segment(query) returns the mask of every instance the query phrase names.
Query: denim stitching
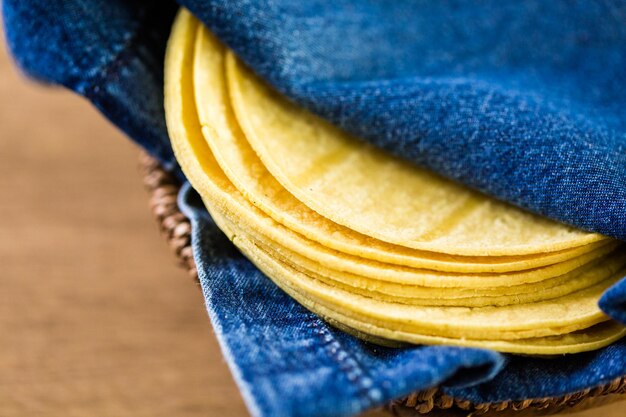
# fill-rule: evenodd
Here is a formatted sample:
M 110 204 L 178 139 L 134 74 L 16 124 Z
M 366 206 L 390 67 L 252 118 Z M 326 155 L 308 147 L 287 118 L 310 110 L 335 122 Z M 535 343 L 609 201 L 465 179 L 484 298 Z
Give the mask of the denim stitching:
M 359 389 L 359 395 L 366 401 L 368 405 L 373 405 L 379 402 L 382 397 L 382 393 L 378 388 L 373 388 L 373 380 L 359 363 L 359 362 L 355 359 L 343 348 L 339 342 L 328 329 L 318 324 L 320 319 L 312 315 L 308 315 L 307 322 L 307 327 L 313 330 L 313 333 L 317 335 L 322 342 L 322 345 L 333 359 L 340 365 L 339 368 L 346 376 L 348 380 L 354 383 Z

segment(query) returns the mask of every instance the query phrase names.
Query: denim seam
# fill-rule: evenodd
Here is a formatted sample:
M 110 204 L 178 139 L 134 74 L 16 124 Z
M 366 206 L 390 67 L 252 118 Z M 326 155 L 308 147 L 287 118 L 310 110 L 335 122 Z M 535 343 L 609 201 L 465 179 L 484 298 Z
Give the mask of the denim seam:
M 381 397 L 377 389 L 373 389 L 373 380 L 355 358 L 346 351 L 338 340 L 326 329 L 318 325 L 319 318 L 310 314 L 308 321 L 307 327 L 312 328 L 314 333 L 321 341 L 322 346 L 328 351 L 329 355 L 334 361 L 340 365 L 339 369 L 343 372 L 348 380 L 354 382 L 358 388 L 359 396 L 365 401 L 368 406 L 373 405 L 378 402 L 377 397 Z

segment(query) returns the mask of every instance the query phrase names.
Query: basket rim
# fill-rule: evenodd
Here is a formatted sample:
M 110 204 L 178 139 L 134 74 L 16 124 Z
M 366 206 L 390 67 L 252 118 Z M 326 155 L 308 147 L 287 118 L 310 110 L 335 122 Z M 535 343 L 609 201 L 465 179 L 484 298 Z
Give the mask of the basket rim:
M 626 375 L 603 385 L 574 392 L 558 397 L 550 397 L 477 404 L 449 396 L 437 387 L 413 393 L 405 397 L 393 401 L 386 405 L 385 409 L 395 415 L 424 415 L 432 412 L 458 410 L 475 415 L 495 414 L 500 415 L 532 410 L 545 414 L 556 413 L 563 410 L 572 411 L 592 407 L 590 401 L 602 399 L 602 404 L 618 400 L 626 400 Z M 189 220 L 180 210 L 177 203 L 177 198 L 181 183 L 174 175 L 164 169 L 156 159 L 143 151 L 139 154 L 139 166 L 145 188 L 150 196 L 150 208 L 162 234 L 177 257 L 180 266 L 187 270 L 188 274 L 199 284 L 191 243 L 191 225 Z M 608 402 L 606 397 L 612 397 Z

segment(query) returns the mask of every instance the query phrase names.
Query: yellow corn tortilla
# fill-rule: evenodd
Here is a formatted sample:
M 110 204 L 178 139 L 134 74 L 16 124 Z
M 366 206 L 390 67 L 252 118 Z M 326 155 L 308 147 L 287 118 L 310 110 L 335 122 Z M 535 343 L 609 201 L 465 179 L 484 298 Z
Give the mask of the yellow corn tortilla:
M 362 307 L 356 308 L 351 303 L 366 298 L 351 294 L 347 301 L 336 297 L 342 292 L 301 274 L 306 279 L 293 281 L 297 271 L 291 271 L 270 257 L 265 257 L 280 267 L 274 275 L 270 270 L 269 275 L 285 288 L 288 284 L 295 284 L 288 291 L 301 303 L 324 316 L 339 322 L 356 330 L 365 332 L 373 336 L 416 343 L 440 343 L 488 347 L 499 350 L 527 353 L 553 354 L 586 350 L 600 347 L 623 335 L 623 328 L 611 324 L 596 326 L 586 332 L 579 332 L 557 337 L 534 339 L 530 342 L 526 339 L 509 342 L 498 340 L 493 341 L 462 339 L 453 339 L 414 332 L 415 322 L 398 316 L 401 321 L 398 326 L 388 326 L 396 320 L 385 312 L 362 312 Z M 244 199 L 227 197 L 238 195 L 238 191 L 219 169 L 200 133 L 200 126 L 197 117 L 190 74 L 186 74 L 192 63 L 194 38 L 197 22 L 186 12 L 181 12 L 176 22 L 169 42 L 166 63 L 166 81 L 165 86 L 167 123 L 177 157 L 191 182 L 206 200 L 225 213 L 232 211 L 234 201 L 256 216 L 262 213 Z M 486 331 L 491 336 L 517 338 L 535 334 L 571 332 L 584 325 L 589 326 L 606 318 L 592 309 L 585 310 L 587 297 L 582 297 L 573 314 L 561 321 L 561 316 L 565 315 L 562 308 L 554 313 L 557 318 L 552 323 L 547 319 L 526 319 L 524 325 L 503 326 L 501 335 L 494 331 L 494 323 L 488 323 L 488 329 L 472 328 L 470 332 L 475 337 Z M 388 303 L 367 305 L 375 309 Z M 286 277 L 279 275 L 279 271 L 289 271 Z M 326 306 L 339 307 L 337 311 Z M 533 327 L 540 326 L 539 333 Z M 594 287 L 585 291 L 592 292 Z
M 308 299 L 353 319 L 391 330 L 434 336 L 481 340 L 515 340 L 564 334 L 587 328 L 609 319 L 595 306 L 597 299 L 604 289 L 621 278 L 621 274 L 616 274 L 608 280 L 573 295 L 543 302 L 502 307 L 471 308 L 411 306 L 383 302 L 360 296 L 326 285 L 279 262 L 255 246 L 247 237 L 245 233 L 223 222 L 219 214 L 211 211 L 221 228 L 229 233 L 232 240 L 248 258 L 254 262 L 265 274 L 282 287 L 287 286 L 300 293 L 305 295 Z
M 336 287 L 327 285 L 280 263 L 254 245 L 244 234 L 237 234 L 234 240 L 235 244 L 267 275 L 275 280 L 285 280 L 293 287 L 298 289 L 309 298 L 349 317 L 389 329 L 445 337 L 493 340 L 512 340 L 563 334 L 586 328 L 608 319 L 595 304 L 604 290 L 622 277 L 616 276 L 604 282 L 570 295 L 536 303 L 512 305 L 501 307 L 482 307 L 478 308 L 405 305 L 381 301 L 344 291 Z
M 490 257 L 464 257 L 421 251 L 387 243 L 359 233 L 331 221 L 313 211 L 293 196 L 270 174 L 247 141 L 238 125 L 230 105 L 224 72 L 225 49 L 205 27 L 199 26 L 196 38 L 193 69 L 193 81 L 196 104 L 203 134 L 215 158 L 226 175 L 242 194 L 256 206 L 279 223 L 309 239 L 335 250 L 378 261 L 413 267 L 453 272 L 510 272 L 550 265 L 570 259 L 597 248 L 606 242 L 598 242 L 561 251 L 530 256 Z
M 247 229 L 244 231 L 253 243 L 279 261 L 322 282 L 361 295 L 375 298 L 385 301 L 422 305 L 457 306 L 477 307 L 486 306 L 500 306 L 541 301 L 563 296 L 590 286 L 605 280 L 626 265 L 626 253 L 618 251 L 557 277 L 536 283 L 501 287 L 460 288 L 438 288 L 399 284 L 377 280 L 327 268 L 322 264 L 311 261 Z
M 317 310 L 317 314 L 331 325 L 356 337 L 374 344 L 391 347 L 404 347 L 407 343 L 435 345 L 453 345 L 467 347 L 481 348 L 516 354 L 551 356 L 584 352 L 603 348 L 620 339 L 626 335 L 626 328 L 613 321 L 603 322 L 585 330 L 564 335 L 539 338 L 522 339 L 514 341 L 501 341 L 454 339 L 397 332 L 391 333 L 387 330 L 378 328 L 370 324 L 358 322 L 319 306 L 312 305 L 311 311 Z M 361 329 L 368 330 L 359 330 L 343 323 L 348 323 Z M 297 299 L 298 295 L 293 293 L 292 298 Z M 387 339 L 382 336 L 388 337 L 392 334 L 393 339 Z M 308 301 L 304 300 L 302 304 L 306 306 Z
M 404 331 L 414 329 L 420 333 L 446 337 L 497 339 L 513 339 L 548 336 L 566 333 L 588 327 L 608 319 L 597 307 L 597 301 L 602 292 L 622 277 L 623 270 L 609 275 L 607 279 L 590 287 L 566 296 L 528 304 L 477 308 L 405 305 L 362 296 L 350 291 L 346 291 L 334 285 L 329 285 L 295 269 L 271 256 L 253 242 L 246 233 L 224 219 L 220 212 L 208 205 L 210 212 L 221 228 L 233 234 L 231 238 L 236 244 L 253 262 L 265 265 L 263 271 L 274 280 L 287 280 L 292 287 L 298 288 L 309 297 L 345 315 L 351 315 L 356 319 L 365 317 L 364 321 L 376 324 L 380 326 Z
M 330 249 L 315 242 L 311 241 L 279 224 L 255 208 L 240 194 L 232 189 L 232 184 L 227 182 L 218 167 L 205 167 L 211 177 L 220 189 L 206 190 L 213 195 L 208 200 L 215 201 L 219 200 L 219 205 L 243 226 L 254 230 L 272 240 L 278 245 L 285 247 L 316 263 L 325 265 L 332 269 L 383 281 L 402 284 L 447 288 L 453 287 L 480 288 L 499 286 L 509 286 L 534 283 L 560 276 L 605 255 L 615 249 L 615 243 L 603 246 L 593 251 L 560 263 L 530 270 L 516 272 L 500 273 L 463 274 L 412 268 L 389 264 L 357 257 Z
M 394 244 L 411 248 L 458 255 L 490 256 L 534 254 L 567 249 L 607 239 L 601 235 L 583 231 L 540 217 L 485 196 L 385 153 L 351 137 L 319 118 L 289 102 L 261 81 L 238 61 L 232 52 L 227 52 L 226 69 L 228 88 L 234 113 L 248 141 L 268 170 L 287 190 L 306 205 L 326 218 L 366 235 Z
M 363 322 L 328 308 L 323 303 L 319 303 L 307 293 L 300 293 L 298 288 L 290 285 L 293 280 L 288 276 L 294 272 L 283 268 L 270 257 L 264 258 L 253 255 L 251 242 L 245 239 L 245 234 L 237 234 L 229 223 L 225 221 L 217 212 L 211 211 L 212 215 L 220 227 L 229 237 L 251 260 L 261 271 L 268 271 L 273 267 L 277 268 L 279 272 L 274 271 L 269 276 L 286 278 L 273 280 L 277 285 L 293 298 L 309 309 L 322 317 L 331 324 L 358 337 L 371 342 L 389 346 L 397 346 L 398 341 L 417 344 L 443 344 L 493 349 L 503 352 L 528 354 L 533 355 L 550 355 L 576 353 L 597 349 L 608 345 L 626 335 L 626 328 L 612 320 L 604 321 L 581 330 L 560 335 L 511 340 L 485 340 L 466 338 L 459 339 L 393 330 L 386 327 L 379 327 L 368 322 Z M 265 259 L 269 264 L 264 263 Z
M 500 275 L 453 276 L 457 283 L 461 280 L 469 281 L 468 277 L 487 280 L 486 284 L 474 287 L 456 286 L 445 288 L 402 284 L 378 279 L 374 273 L 369 277 L 334 269 L 327 267 L 333 262 L 316 262 L 292 251 L 262 234 L 257 227 L 247 225 L 238 218 L 213 207 L 213 212 L 217 212 L 229 222 L 234 223 L 257 245 L 274 257 L 294 268 L 304 272 L 326 282 L 332 281 L 334 285 L 346 285 L 355 291 L 362 290 L 404 299 L 404 303 L 410 303 L 409 299 L 413 297 L 418 304 L 435 304 L 476 306 L 487 305 L 504 305 L 537 301 L 558 297 L 588 287 L 606 279 L 626 264 L 626 251 L 622 248 L 615 250 L 614 246 L 590 261 L 561 275 L 541 281 L 514 285 L 518 277 L 511 275 L 504 278 Z M 441 274 L 439 278 L 448 281 L 452 279 L 450 275 Z M 487 284 L 494 281 L 493 277 L 501 286 Z M 211 208 L 212 203 L 207 199 L 204 204 Z
M 181 57 L 185 62 L 183 72 L 178 77 L 178 84 L 169 82 L 171 77 L 166 80 L 166 93 L 168 98 L 175 94 L 179 94 L 178 99 L 183 110 L 178 120 L 168 120 L 176 116 L 174 110 L 167 115 L 172 143 L 179 162 L 196 190 L 220 208 L 238 218 L 240 222 L 249 224 L 280 244 L 319 262 L 323 262 L 335 269 L 383 280 L 416 285 L 440 287 L 473 287 L 506 286 L 540 281 L 564 274 L 590 261 L 611 249 L 609 245 L 605 245 L 595 250 L 564 262 L 536 269 L 510 273 L 469 275 L 423 270 L 382 263 L 357 257 L 329 249 L 305 238 L 278 223 L 251 204 L 234 186 L 228 179 L 218 165 L 212 153 L 205 143 L 198 120 L 190 71 L 193 60 L 193 50 Z M 180 136 L 186 136 L 185 147 L 182 142 L 176 139 Z M 187 41 L 193 45 L 193 36 Z M 184 133 L 176 133 L 183 128 Z M 173 105 L 166 101 L 167 106 Z

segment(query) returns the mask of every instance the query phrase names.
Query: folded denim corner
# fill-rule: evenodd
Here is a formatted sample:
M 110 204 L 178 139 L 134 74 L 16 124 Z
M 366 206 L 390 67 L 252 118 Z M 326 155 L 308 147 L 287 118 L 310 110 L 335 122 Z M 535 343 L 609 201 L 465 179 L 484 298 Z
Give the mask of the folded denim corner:
M 182 177 L 170 146 L 165 123 L 163 104 L 163 59 L 169 29 L 177 8 L 176 2 L 120 1 L 82 0 L 70 2 L 51 2 L 44 0 L 6 0 L 1 4 L 8 46 L 16 62 L 25 74 L 38 81 L 64 86 L 87 98 L 97 109 L 136 142 L 161 161 L 164 167 Z
M 605 313 L 614 319 L 626 325 L 626 277 L 607 290 L 599 300 L 599 306 Z
M 476 354 L 477 360 L 472 361 L 472 363 L 460 366 L 453 375 L 449 376 L 441 385 L 442 388 L 465 388 L 472 387 L 490 381 L 504 369 L 508 360 L 506 355 L 494 351 L 477 349 L 480 353 Z

